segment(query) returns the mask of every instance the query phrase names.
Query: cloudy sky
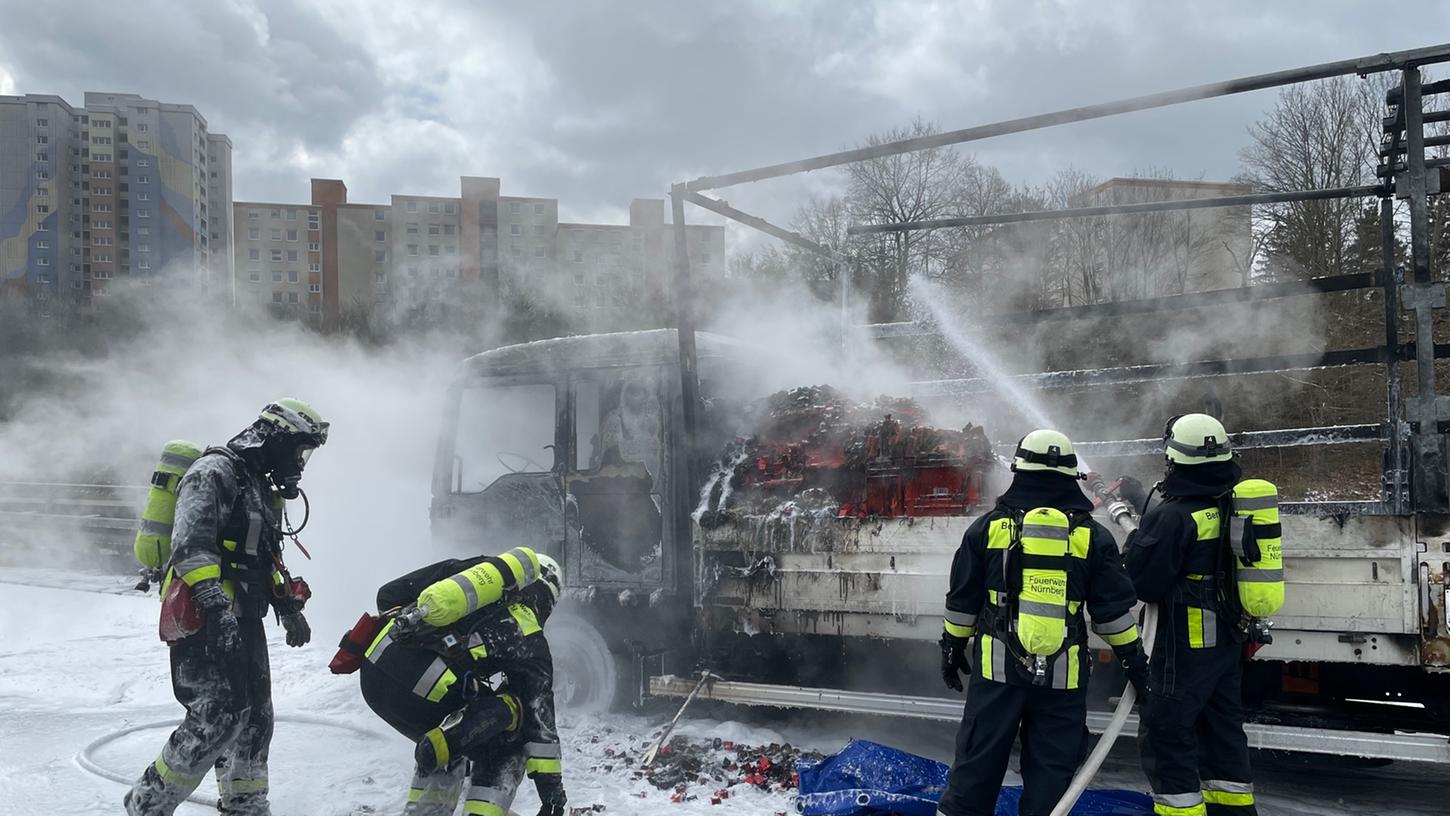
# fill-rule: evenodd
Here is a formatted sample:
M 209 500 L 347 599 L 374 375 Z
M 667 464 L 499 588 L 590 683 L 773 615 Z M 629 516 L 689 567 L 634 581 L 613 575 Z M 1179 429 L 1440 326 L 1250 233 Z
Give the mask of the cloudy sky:
M 130 0 L 0 0 L 0 93 L 56 93 L 79 105 L 85 90 L 123 91 L 193 105 L 235 144 L 235 188 L 238 199 L 304 201 L 309 176 L 344 178 L 354 201 L 385 201 L 388 193 L 456 194 L 460 174 L 500 176 L 505 193 L 558 197 L 566 220 L 624 221 L 629 198 L 663 195 L 671 181 L 838 150 L 918 116 L 951 128 L 1260 72 L 1432 44 L 1450 38 L 1450 5 L 1440 0 L 1397 1 L 1393 16 L 1379 3 L 1334 0 L 1189 2 L 1081 0 L 881 0 L 701 0 L 454 2 L 439 0 Z M 1272 93 L 1241 96 L 976 144 L 970 148 L 1016 182 L 1038 181 L 1069 164 L 1103 177 L 1158 167 L 1188 178 L 1233 176 L 1246 125 L 1272 102 Z M 833 170 L 722 193 L 735 203 L 784 220 L 804 195 L 839 183 Z

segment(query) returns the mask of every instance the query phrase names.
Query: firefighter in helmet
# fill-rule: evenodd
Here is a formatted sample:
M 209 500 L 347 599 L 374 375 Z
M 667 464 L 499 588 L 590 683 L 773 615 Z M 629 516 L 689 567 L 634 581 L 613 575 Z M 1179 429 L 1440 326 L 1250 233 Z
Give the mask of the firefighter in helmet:
M 306 597 L 290 591 L 281 563 L 284 499 L 300 496 L 299 483 L 311 453 L 326 442 L 329 426 L 314 408 L 299 400 L 284 397 L 266 406 L 256 420 L 222 447 L 210 448 L 189 467 L 178 486 L 170 560 L 165 571 L 161 631 L 169 644 L 173 692 L 187 713 L 161 752 L 123 799 L 130 816 L 155 816 L 173 813 L 213 767 L 217 778 L 220 811 L 231 816 L 269 816 L 268 800 L 267 757 L 273 729 L 269 662 L 262 620 L 270 611 L 278 614 L 289 646 L 302 647 L 312 635 L 301 610 Z
M 376 600 L 386 622 L 362 654 L 360 681 L 365 702 L 391 726 L 414 743 L 415 774 L 404 811 L 407 816 L 452 816 L 462 795 L 467 815 L 506 816 L 523 776 L 532 778 L 542 806 L 538 816 L 563 816 L 565 810 L 560 747 L 555 721 L 552 657 L 543 630 L 560 596 L 563 574 L 554 559 L 520 546 L 500 555 L 437 562 L 383 585 Z
M 953 561 L 946 598 L 941 669 L 946 686 L 961 692 L 960 671 L 970 673 L 966 705 L 948 785 L 940 801 L 939 812 L 948 816 L 992 816 L 1016 735 L 1022 733 L 1023 816 L 1047 816 L 1067 789 L 1085 745 L 1089 656 L 1087 613 L 1094 631 L 1112 647 L 1137 687 L 1146 681 L 1147 665 L 1132 612 L 1137 600 L 1112 535 L 1090 517 L 1094 507 L 1079 487 L 1081 476 L 1070 439 L 1056 430 L 1031 431 L 1018 443 L 1012 466 L 1014 478 L 993 509 L 969 527 Z
M 1163 499 L 1144 513 L 1139 529 L 1130 536 L 1124 559 L 1139 599 L 1159 605 L 1158 628 L 1150 669 L 1150 690 L 1141 707 L 1140 755 L 1153 791 L 1155 813 L 1161 816 L 1253 816 L 1256 812 L 1241 698 L 1244 643 L 1256 635 L 1258 617 L 1274 613 L 1284 600 L 1276 491 L 1273 485 L 1260 479 L 1244 480 L 1222 422 L 1202 413 L 1172 417 L 1164 431 L 1167 474 L 1155 489 Z M 1237 539 L 1230 535 L 1233 526 L 1243 527 Z M 1232 525 L 1236 517 L 1249 523 Z M 1134 502 L 1145 506 L 1146 495 Z

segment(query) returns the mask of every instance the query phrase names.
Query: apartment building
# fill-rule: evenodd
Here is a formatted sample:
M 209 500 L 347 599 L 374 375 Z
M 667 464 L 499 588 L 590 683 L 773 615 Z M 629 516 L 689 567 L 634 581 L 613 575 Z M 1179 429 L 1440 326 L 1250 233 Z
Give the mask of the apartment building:
M 237 301 L 290 309 L 325 326 L 360 315 L 423 314 L 461 304 L 480 306 L 527 303 L 542 307 L 578 331 L 603 331 L 659 324 L 668 317 L 668 287 L 673 245 L 667 238 L 663 200 L 635 200 L 631 205 L 628 225 L 560 223 L 558 199 L 502 195 L 498 178 L 462 177 L 459 196 L 392 195 L 386 204 L 349 203 L 344 181 L 313 178 L 310 205 L 240 202 L 235 204 Z M 723 278 L 726 269 L 723 227 L 689 226 L 686 238 L 695 274 L 705 280 Z M 292 242 L 288 216 L 292 213 L 306 226 Z
M 82 108 L 51 95 L 0 96 L 0 284 L 24 288 L 44 309 L 61 296 L 83 300 L 107 295 L 114 280 L 128 278 L 148 283 L 187 285 L 227 292 L 234 277 L 231 225 L 231 144 L 225 135 L 208 132 L 205 118 L 192 106 L 159 102 L 133 94 L 86 93 Z

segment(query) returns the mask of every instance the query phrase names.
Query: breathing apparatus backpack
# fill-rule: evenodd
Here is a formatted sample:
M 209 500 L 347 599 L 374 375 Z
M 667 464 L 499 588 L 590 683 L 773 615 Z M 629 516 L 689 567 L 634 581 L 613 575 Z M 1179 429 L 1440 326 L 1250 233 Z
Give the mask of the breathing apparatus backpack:
M 152 581 L 158 580 L 170 559 L 172 534 L 179 484 L 185 473 L 203 453 L 202 448 L 187 440 L 172 440 L 165 444 L 157 469 L 153 472 L 139 528 L 133 546 L 134 555 L 144 569 L 145 578 L 137 587 L 146 590 Z
M 1046 681 L 1048 659 L 1062 652 L 1073 635 L 1070 625 L 1068 575 L 1074 558 L 1086 558 L 1093 532 L 1086 525 L 1074 528 L 1068 515 L 1055 507 L 1039 507 L 993 525 L 989 533 L 989 549 L 1004 549 L 1007 595 L 1007 620 L 1001 622 L 1014 632 L 1016 644 L 1021 650 L 1019 656 L 1038 682 Z
M 1233 575 L 1238 605 L 1249 618 L 1264 619 L 1282 610 L 1285 597 L 1280 518 L 1277 489 L 1274 484 L 1262 479 L 1248 479 L 1237 484 L 1230 493 L 1231 523 L 1226 525 L 1227 543 L 1232 555 Z

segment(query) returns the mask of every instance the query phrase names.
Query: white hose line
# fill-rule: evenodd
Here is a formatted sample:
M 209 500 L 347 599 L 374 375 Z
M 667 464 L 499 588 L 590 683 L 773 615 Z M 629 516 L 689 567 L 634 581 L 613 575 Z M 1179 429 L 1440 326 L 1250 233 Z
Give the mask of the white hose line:
M 1067 816 L 1092 781 L 1123 729 L 1136 699 L 1136 690 L 1130 682 L 1123 693 L 1114 714 L 1090 756 L 1075 776 L 1069 788 L 1052 812 L 1050 816 Z M 1151 655 L 1155 639 L 1158 608 L 1156 604 L 1145 604 L 1140 635 L 1145 653 Z
M 97 738 L 83 748 L 74 758 L 75 764 L 83 770 L 101 778 L 130 787 L 135 782 L 136 776 L 129 776 L 107 769 L 94 759 L 94 753 L 102 747 L 126 736 L 143 731 L 175 728 L 180 724 L 180 720 L 166 720 L 132 726 Z M 327 719 L 302 715 L 275 717 L 275 722 L 287 722 L 338 728 L 371 737 L 382 737 L 377 732 L 340 723 Z M 218 801 L 192 792 L 185 801 L 216 809 Z M 511 810 L 509 816 L 519 816 Z

